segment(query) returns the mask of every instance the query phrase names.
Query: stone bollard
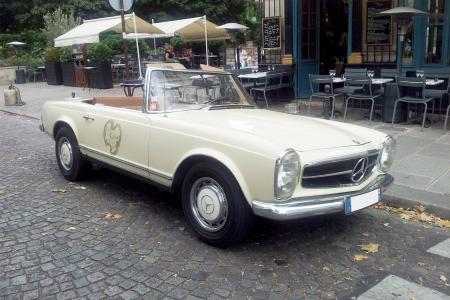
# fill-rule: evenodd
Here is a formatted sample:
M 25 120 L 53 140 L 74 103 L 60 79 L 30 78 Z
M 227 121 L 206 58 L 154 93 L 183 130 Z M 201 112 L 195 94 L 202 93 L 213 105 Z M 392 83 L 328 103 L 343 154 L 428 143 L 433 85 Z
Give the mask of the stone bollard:
M 17 103 L 17 94 L 15 90 L 5 90 L 4 92 L 4 96 L 5 106 L 15 106 Z

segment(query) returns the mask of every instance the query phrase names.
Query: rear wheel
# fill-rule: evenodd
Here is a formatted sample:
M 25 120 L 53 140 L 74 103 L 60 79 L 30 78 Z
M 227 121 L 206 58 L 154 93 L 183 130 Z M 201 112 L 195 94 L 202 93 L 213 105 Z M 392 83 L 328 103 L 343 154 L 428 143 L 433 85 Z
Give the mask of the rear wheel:
M 56 157 L 60 171 L 67 180 L 74 181 L 81 179 L 85 172 L 88 167 L 88 162 L 84 160 L 80 152 L 77 140 L 75 135 L 71 129 L 67 127 L 63 127 L 57 131 L 55 140 L 56 142 L 55 147 Z
M 218 164 L 206 163 L 200 163 L 191 168 L 186 175 L 182 187 L 182 198 L 183 210 L 188 223 L 198 237 L 203 241 L 209 244 L 220 247 L 228 246 L 241 240 L 247 235 L 253 224 L 254 218 L 253 213 L 242 192 L 239 185 L 231 173 L 224 167 Z

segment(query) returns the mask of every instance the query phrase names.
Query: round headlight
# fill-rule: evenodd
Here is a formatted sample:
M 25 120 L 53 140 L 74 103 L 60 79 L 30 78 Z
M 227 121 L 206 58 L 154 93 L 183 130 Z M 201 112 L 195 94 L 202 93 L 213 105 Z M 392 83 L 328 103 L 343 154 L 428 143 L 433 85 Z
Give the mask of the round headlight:
M 278 199 L 286 199 L 292 196 L 295 190 L 298 181 L 300 169 L 300 161 L 296 151 L 291 149 L 286 149 L 280 156 L 276 163 L 275 170 L 275 197 Z
M 382 149 L 380 155 L 378 163 L 378 167 L 381 172 L 387 172 L 391 166 L 392 166 L 395 154 L 396 143 L 394 139 L 390 136 L 388 136 L 384 141 L 382 145 Z

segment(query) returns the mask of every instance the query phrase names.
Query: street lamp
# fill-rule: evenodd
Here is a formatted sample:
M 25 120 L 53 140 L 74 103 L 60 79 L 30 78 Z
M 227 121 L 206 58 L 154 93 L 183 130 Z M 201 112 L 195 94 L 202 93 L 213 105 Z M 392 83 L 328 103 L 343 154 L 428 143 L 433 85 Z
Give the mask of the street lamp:
M 248 27 L 247 26 L 236 23 L 227 23 L 217 27 L 218 28 L 222 29 L 226 29 L 228 33 L 230 36 L 231 41 L 233 45 L 234 51 L 235 66 L 238 70 L 240 67 L 240 65 L 239 48 L 236 56 L 236 41 L 238 32 L 248 29 Z
M 408 24 L 412 17 L 419 15 L 426 15 L 429 13 L 409 7 L 396 7 L 394 8 L 380 12 L 377 14 L 386 16 L 387 15 L 393 17 L 397 23 L 398 27 L 397 33 L 398 35 L 398 39 L 400 43 L 400 54 L 399 67 L 400 77 L 402 74 L 402 70 L 404 38 L 405 34 L 407 30 Z

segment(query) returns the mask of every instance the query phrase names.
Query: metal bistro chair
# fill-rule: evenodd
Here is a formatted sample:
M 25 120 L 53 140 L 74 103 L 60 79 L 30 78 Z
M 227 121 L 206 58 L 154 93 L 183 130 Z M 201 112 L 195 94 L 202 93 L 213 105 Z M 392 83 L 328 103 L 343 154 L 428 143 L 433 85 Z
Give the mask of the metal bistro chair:
M 444 131 L 443 131 L 445 134 L 447 127 L 448 119 L 450 111 L 450 102 L 447 108 L 444 124 Z
M 438 114 L 439 118 L 439 120 L 442 112 L 442 107 L 443 97 L 450 92 L 450 74 L 446 74 L 434 72 L 430 73 L 427 72 L 425 77 L 432 80 L 436 79 L 440 79 L 444 80 L 444 83 L 435 86 L 427 87 L 425 90 L 425 97 L 430 97 L 434 99 L 435 100 L 439 100 L 439 110 Z M 434 110 L 433 108 L 433 112 L 434 114 Z
M 394 127 L 394 118 L 396 114 L 397 102 L 403 102 L 417 104 L 423 104 L 424 108 L 422 124 L 421 130 L 423 131 L 424 125 L 425 127 L 426 116 L 428 105 L 428 103 L 434 99 L 430 97 L 428 98 L 425 97 L 426 78 L 402 77 L 397 77 L 397 100 L 395 100 L 391 126 Z M 408 94 L 401 97 L 403 88 L 408 89 Z M 414 92 L 415 89 L 415 96 L 411 96 Z M 407 113 L 409 114 L 409 109 Z
M 333 86 L 333 78 L 328 75 L 317 75 L 309 74 L 310 86 L 311 90 L 311 94 L 309 98 L 309 102 L 307 114 L 309 115 L 310 111 L 311 104 L 312 98 L 320 98 L 324 100 L 330 101 L 331 105 L 331 118 L 334 118 L 335 102 L 337 96 L 341 95 L 341 93 L 335 93 Z
M 357 84 L 352 84 L 352 80 L 346 80 L 343 87 L 337 88 L 336 87 L 336 92 L 346 95 L 347 97 L 352 95 L 355 93 L 360 92 L 365 88 L 361 85 Z M 367 69 L 363 68 L 346 68 L 344 74 L 346 78 L 346 79 L 357 78 L 367 76 Z
M 363 86 L 362 92 L 357 94 L 353 94 L 345 100 L 344 121 L 346 117 L 349 100 L 371 101 L 371 106 L 369 118 L 369 122 L 371 122 L 375 103 L 376 99 L 381 96 L 381 94 L 373 92 L 372 85 L 372 79 L 366 76 L 361 77 L 351 77 L 346 80 L 352 85 L 359 85 Z
M 282 90 L 282 84 L 284 73 L 275 71 L 269 71 L 271 72 L 267 72 L 264 85 L 260 87 L 251 88 L 250 90 L 250 94 L 252 97 L 254 93 L 258 92 L 262 92 L 266 103 L 266 107 L 268 108 L 267 92 L 274 91 L 275 89 L 278 93 L 278 99 L 279 97 L 279 92 L 281 88 Z M 255 103 L 257 99 L 257 97 L 256 96 L 255 99 Z

